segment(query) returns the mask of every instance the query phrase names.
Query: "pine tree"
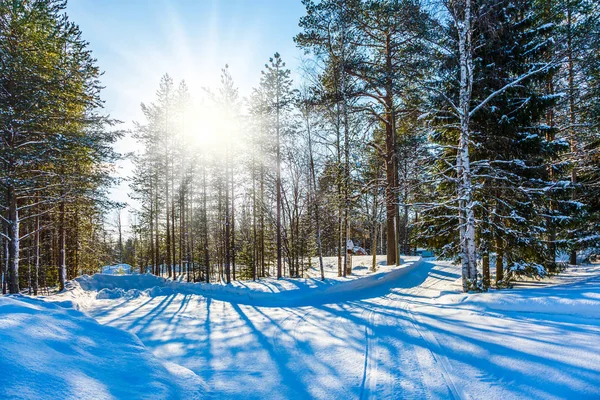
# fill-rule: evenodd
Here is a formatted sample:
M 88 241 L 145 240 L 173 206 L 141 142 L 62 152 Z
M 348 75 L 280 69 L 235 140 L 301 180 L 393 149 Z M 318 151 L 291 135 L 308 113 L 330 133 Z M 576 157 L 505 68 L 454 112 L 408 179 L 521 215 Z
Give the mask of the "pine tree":
M 8 234 L 2 234 L 8 242 L 8 270 L 11 294 L 19 291 L 20 242 L 33 234 L 37 240 L 36 247 L 39 251 L 39 231 L 48 227 L 42 226 L 22 235 L 21 224 L 29 224 L 29 220 L 35 220 L 37 228 L 41 217 L 52 215 L 58 205 L 59 221 L 51 220 L 48 224 L 58 223 L 60 256 L 58 273 L 60 289 L 64 288 L 67 272 L 66 238 L 69 208 L 78 201 L 88 200 L 93 206 L 103 199 L 102 186 L 111 181 L 107 170 L 100 167 L 103 163 L 113 161 L 116 156 L 110 145 L 119 137 L 119 132 L 109 132 L 105 129 L 113 122 L 97 111 L 102 105 L 100 95 L 99 70 L 77 26 L 68 20 L 63 12 L 66 6 L 64 1 L 41 0 L 29 2 L 1 2 L 0 7 L 2 25 L 0 29 L 0 44 L 3 61 L 0 67 L 0 132 L 2 136 L 0 154 L 3 163 L 0 184 L 6 196 L 6 203 L 1 204 L 7 215 L 3 219 Z
M 448 3 L 453 23 L 447 27 L 446 37 L 458 51 L 455 55 L 444 55 L 441 60 L 443 78 L 435 90 L 438 100 L 447 111 L 436 115 L 438 131 L 433 137 L 440 146 L 436 151 L 440 157 L 450 157 L 437 164 L 438 185 L 447 195 L 428 211 L 427 221 L 436 226 L 438 244 L 448 253 L 460 255 L 463 268 L 463 287 L 465 291 L 479 287 L 477 273 L 477 246 L 484 251 L 485 286 L 489 284 L 488 254 L 491 246 L 491 237 L 501 238 L 495 242 L 498 252 L 497 261 L 502 260 L 502 239 L 502 233 L 515 233 L 512 239 L 527 241 L 532 248 L 541 243 L 539 224 L 523 225 L 527 217 L 533 215 L 534 206 L 533 195 L 542 193 L 545 186 L 539 180 L 540 169 L 546 161 L 544 155 L 556 151 L 553 141 L 539 134 L 546 127 L 540 123 L 541 113 L 553 99 L 540 95 L 537 83 L 551 72 L 556 62 L 543 56 L 552 39 L 542 31 L 552 29 L 552 25 L 539 20 L 532 6 L 509 1 L 499 2 L 475 2 L 465 1 Z M 523 266 L 521 255 L 515 251 L 512 267 Z M 454 77 L 459 76 L 458 87 L 453 85 Z M 456 238 L 454 227 L 459 227 Z
M 282 200 L 282 178 L 281 174 L 282 158 L 282 136 L 285 132 L 285 128 L 282 116 L 289 108 L 292 104 L 293 99 L 292 84 L 290 77 L 291 71 L 285 68 L 285 64 L 280 57 L 279 53 L 275 53 L 273 58 L 270 58 L 269 64 L 265 64 L 265 69 L 262 73 L 260 85 L 265 103 L 264 105 L 266 112 L 269 117 L 269 127 L 274 135 L 275 171 L 276 171 L 275 182 L 276 208 L 275 226 L 277 259 L 277 279 L 281 278 L 283 273 L 282 264 L 282 250 L 283 246 L 282 235 L 282 209 L 283 205 Z

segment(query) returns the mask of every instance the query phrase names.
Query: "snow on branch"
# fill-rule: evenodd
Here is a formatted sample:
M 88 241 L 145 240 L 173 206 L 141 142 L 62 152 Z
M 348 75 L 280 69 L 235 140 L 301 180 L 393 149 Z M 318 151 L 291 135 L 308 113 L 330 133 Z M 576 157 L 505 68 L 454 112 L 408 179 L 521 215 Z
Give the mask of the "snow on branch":
M 524 80 L 532 76 L 542 72 L 546 71 L 554 65 L 554 62 L 548 62 L 539 68 L 530 70 L 528 73 L 524 74 L 515 80 L 496 91 L 492 93 L 478 105 L 469 112 L 467 116 L 471 117 L 480 109 L 483 107 L 490 101 L 497 96 L 501 94 L 510 88 L 517 85 Z

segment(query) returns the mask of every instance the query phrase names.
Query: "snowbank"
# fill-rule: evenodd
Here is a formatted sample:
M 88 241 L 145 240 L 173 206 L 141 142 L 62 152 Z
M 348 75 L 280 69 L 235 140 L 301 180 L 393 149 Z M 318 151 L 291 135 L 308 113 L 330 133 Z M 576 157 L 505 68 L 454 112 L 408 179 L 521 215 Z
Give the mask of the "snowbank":
M 119 264 L 115 265 L 107 266 L 102 267 L 102 273 L 105 274 L 116 274 L 120 275 L 125 274 L 131 274 L 133 269 L 131 265 L 127 264 Z
M 185 390 L 181 387 L 183 380 L 189 381 L 189 375 L 194 373 L 179 366 L 165 365 L 151 354 L 136 336 L 118 329 L 102 325 L 75 309 L 65 309 L 56 304 L 19 296 L 0 297 L 0 398 L 55 399 L 165 398 L 201 398 L 204 390 L 199 378 L 190 381 L 196 384 Z
M 510 290 L 492 291 L 488 293 L 464 294 L 451 294 L 443 296 L 436 300 L 437 304 L 465 307 L 481 310 L 521 313 L 532 313 L 576 316 L 591 319 L 600 319 L 600 279 L 598 275 L 600 268 L 584 267 L 570 269 L 596 274 L 589 277 L 577 280 L 569 281 L 568 270 L 565 277 L 559 275 L 557 280 L 558 284 L 553 284 L 537 288 L 527 287 L 519 287 Z M 559 283 L 565 279 L 567 283 Z M 539 283 L 544 285 L 543 280 Z
M 230 285 L 182 282 L 169 280 L 149 274 L 139 275 L 112 275 L 96 274 L 92 276 L 85 275 L 74 279 L 75 292 L 79 287 L 85 292 L 97 292 L 94 299 L 136 298 L 140 296 L 166 296 L 176 294 L 188 294 L 199 295 L 233 303 L 271 306 L 312 304 L 346 300 L 359 291 L 363 297 L 368 289 L 389 284 L 421 265 L 421 258 L 414 258 L 413 260 L 393 269 L 358 277 L 339 278 L 322 281 L 315 279 L 267 279 L 256 282 L 234 282 Z M 78 293 L 72 297 L 80 301 L 85 297 Z M 85 308 L 84 301 L 81 305 Z

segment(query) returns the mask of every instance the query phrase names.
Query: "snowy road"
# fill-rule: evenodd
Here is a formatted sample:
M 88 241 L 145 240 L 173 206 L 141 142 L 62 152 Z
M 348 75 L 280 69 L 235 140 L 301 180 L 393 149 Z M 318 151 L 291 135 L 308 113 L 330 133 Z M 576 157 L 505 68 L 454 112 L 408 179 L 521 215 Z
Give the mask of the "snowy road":
M 198 391 L 198 397 L 276 399 L 359 399 L 486 398 L 493 399 L 552 398 L 600 398 L 600 351 L 597 346 L 600 335 L 600 271 L 590 267 L 587 280 L 577 274 L 569 285 L 509 291 L 479 295 L 457 294 L 459 269 L 448 264 L 423 261 L 411 272 L 385 284 L 329 298 L 318 296 L 307 301 L 286 303 L 285 293 L 281 293 L 281 303 L 266 304 L 249 299 L 235 303 L 195 294 L 174 293 L 153 297 L 143 296 L 131 299 L 96 300 L 85 311 L 102 323 L 134 333 L 159 358 L 188 368 L 207 384 L 210 392 Z M 519 312 L 522 307 L 534 307 L 526 313 Z

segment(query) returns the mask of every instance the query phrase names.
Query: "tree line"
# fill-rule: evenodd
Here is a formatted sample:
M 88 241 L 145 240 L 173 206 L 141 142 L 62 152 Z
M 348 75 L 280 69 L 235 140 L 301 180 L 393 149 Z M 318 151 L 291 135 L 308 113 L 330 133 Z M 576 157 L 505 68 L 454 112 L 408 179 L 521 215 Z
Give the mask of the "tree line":
M 299 82 L 293 82 L 278 52 L 265 65 L 259 85 L 247 99 L 240 99 L 228 67 L 223 69 L 218 93 L 207 92 L 203 107 L 220 118 L 211 128 L 221 137 L 217 146 L 202 138 L 202 125 L 186 126 L 198 109 L 189 108 L 190 96 L 183 81 L 177 88 L 168 74 L 162 78 L 155 102 L 142 106 L 147 120 L 136 127 L 136 134 L 145 149 L 138 157 L 133 192 L 141 204 L 136 227 L 137 266 L 172 277 L 183 272 L 188 280 L 201 281 L 301 276 L 313 266 L 323 275 L 323 256 L 337 256 L 339 276 L 348 274 L 346 243 L 351 239 L 372 254 L 387 254 L 387 264 L 399 264 L 401 254 L 412 254 L 419 246 L 434 249 L 439 255 L 459 260 L 463 267 L 463 290 L 484 289 L 492 285 L 491 263 L 495 265 L 494 284 L 500 287 L 519 274 L 543 276 L 560 268 L 560 254 L 570 254 L 570 263 L 577 264 L 577 255 L 598 247 L 598 111 L 599 7 L 594 1 L 456 1 L 422 2 L 414 0 L 303 0 L 307 12 L 300 20 L 295 43 L 307 53 Z
M 593 0 L 435 0 L 302 0 L 305 7 L 294 42 L 305 54 L 297 83 L 278 52 L 264 65 L 259 84 L 246 99 L 241 97 L 227 65 L 222 69 L 220 85 L 197 95 L 165 74 L 153 99 L 142 104 L 144 118 L 132 130 L 142 149 L 135 156 L 131 195 L 139 205 L 133 219 L 132 232 L 118 253 L 142 272 L 203 282 L 314 275 L 324 279 L 323 256 L 336 256 L 339 276 L 351 273 L 347 243 L 351 241 L 373 255 L 372 270 L 377 269 L 375 254 L 386 254 L 387 264 L 400 264 L 401 256 L 425 247 L 462 264 L 463 290 L 486 290 L 489 286 L 504 287 L 519 274 L 542 276 L 559 270 L 566 254 L 571 265 L 600 247 L 600 154 L 600 6 Z M 103 196 L 111 175 L 107 168 L 116 156 L 109 145 L 120 135 L 107 129 L 113 122 L 100 113 L 99 72 L 76 27 L 65 18 L 63 1 L 37 1 L 1 5 L 2 161 L 4 272 L 12 292 L 18 286 L 19 254 L 37 274 L 40 265 L 49 265 L 59 280 L 98 266 L 110 251 L 101 221 L 107 202 Z M 91 248 L 83 261 L 82 245 Z

